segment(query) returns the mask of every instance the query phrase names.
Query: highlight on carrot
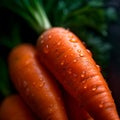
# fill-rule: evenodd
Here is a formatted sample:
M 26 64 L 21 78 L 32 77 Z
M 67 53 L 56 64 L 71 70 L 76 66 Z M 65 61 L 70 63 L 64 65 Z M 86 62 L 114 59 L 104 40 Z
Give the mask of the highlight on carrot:
M 0 120 L 36 120 L 36 119 L 33 114 L 28 107 L 24 102 L 20 96 L 16 94 L 12 95 L 11 95 L 5 98 L 5 101 L 4 99 L 0 107 Z
M 56 78 L 73 97 L 79 102 L 81 102 L 84 107 L 93 118 L 93 119 L 98 120 L 119 120 L 119 119 L 115 104 L 110 91 L 107 84 L 102 75 L 98 66 L 93 59 L 91 55 L 83 44 L 81 40 L 73 33 L 68 30 L 65 29 L 60 27 L 55 27 L 46 31 L 38 38 L 37 45 L 37 49 L 40 61 L 53 73 Z
M 38 119 L 47 120 L 49 119 L 54 120 L 67 120 L 67 117 L 60 91 L 58 86 L 54 79 L 55 78 L 52 78 L 42 65 L 41 65 L 39 61 L 38 63 L 36 51 L 34 47 L 32 45 L 28 44 L 23 44 L 14 48 L 11 52 L 9 58 L 9 68 L 11 79 L 13 82 L 16 88 L 25 101 L 31 108 L 34 113 L 40 118 Z

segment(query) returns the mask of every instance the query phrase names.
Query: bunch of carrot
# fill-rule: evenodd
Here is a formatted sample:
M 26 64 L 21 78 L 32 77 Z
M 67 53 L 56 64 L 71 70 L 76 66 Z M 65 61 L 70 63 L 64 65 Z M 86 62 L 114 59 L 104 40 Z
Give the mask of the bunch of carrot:
M 68 30 L 63 28 L 58 27 L 52 28 L 45 31 L 38 39 L 36 49 L 33 45 L 27 44 L 23 44 L 16 47 L 11 51 L 9 58 L 9 70 L 12 81 L 19 93 L 23 100 L 27 105 L 26 107 L 30 107 L 27 113 L 20 113 L 21 117 L 28 115 L 27 116 L 26 120 L 32 120 L 35 118 L 28 113 L 31 111 L 36 115 L 38 119 L 45 120 L 105 120 L 119 120 L 119 118 L 113 98 L 107 84 L 102 75 L 99 67 L 95 62 L 92 57 L 92 55 L 90 51 L 86 49 L 86 48 L 82 42 L 78 37 Z M 8 118 L 3 117 L 8 113 L 6 108 L 8 101 L 5 106 L 4 101 L 0 111 L 0 116 L 0 120 L 9 120 Z M 17 109 L 19 108 L 13 106 L 11 110 Z M 10 120 L 19 120 L 14 118 L 12 118 L 12 116 Z M 21 105 L 18 104 L 21 110 Z M 21 112 L 26 112 L 25 110 Z

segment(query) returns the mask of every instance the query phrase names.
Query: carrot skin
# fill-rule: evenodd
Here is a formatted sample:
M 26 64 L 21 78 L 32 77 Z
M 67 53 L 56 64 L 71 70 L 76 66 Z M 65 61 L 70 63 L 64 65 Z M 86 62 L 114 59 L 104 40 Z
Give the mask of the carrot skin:
M 28 107 L 24 102 L 20 96 L 15 94 L 15 95 L 8 96 L 2 103 L 0 107 L 0 120 L 36 120 L 33 114 Z
M 76 100 L 75 98 L 74 98 L 64 90 L 63 91 L 63 95 L 66 108 L 69 120 L 93 120 L 93 119 L 83 107 L 84 106 L 80 106 L 82 105 L 77 101 Z
M 37 56 L 35 48 L 31 45 L 27 44 L 23 44 L 18 46 L 11 51 L 9 58 L 9 69 L 11 78 L 16 88 L 19 92 L 27 104 L 30 106 L 34 113 L 36 113 L 41 120 L 45 120 L 49 119 L 56 120 L 67 120 L 67 117 L 63 103 L 60 91 L 55 81 L 44 68 L 37 59 Z
M 91 116 L 96 120 L 118 120 L 119 118 L 117 113 L 115 104 L 110 91 L 107 84 L 104 79 L 101 73 L 100 72 L 99 68 L 96 64 L 91 55 L 78 37 L 68 30 L 66 30 L 63 28 L 55 27 L 57 28 L 52 28 L 44 32 L 38 39 L 37 44 L 37 48 L 39 57 L 42 62 L 55 76 L 64 87 L 72 96 L 76 98 L 77 101 L 82 103 Z

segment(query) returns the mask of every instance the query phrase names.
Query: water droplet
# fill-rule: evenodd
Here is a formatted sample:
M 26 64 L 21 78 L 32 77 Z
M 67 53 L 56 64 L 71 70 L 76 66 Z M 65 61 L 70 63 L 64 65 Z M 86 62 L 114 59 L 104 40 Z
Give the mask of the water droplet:
M 83 78 L 86 76 L 82 73 L 81 76 Z
M 101 69 L 99 65 L 96 65 L 97 68 L 100 72 Z
M 83 84 L 87 81 L 85 80 L 86 79 L 82 80 L 82 84 Z
M 82 57 L 84 56 L 83 53 L 80 53 L 79 56 Z
M 99 108 L 103 108 L 103 104 L 101 102 L 99 105 Z
M 96 91 L 97 87 L 93 87 L 92 90 L 92 91 Z
M 68 41 L 75 43 L 77 41 L 75 40 L 77 39 L 73 38 Z
M 63 61 L 60 63 L 62 67 L 64 65 L 64 61 Z
M 81 78 L 84 78 L 86 73 L 86 71 L 82 71 L 81 76 Z
M 80 49 L 77 50 L 80 54 L 81 50 Z
M 46 48 L 48 48 L 48 45 L 46 45 Z
M 82 79 L 84 77 L 86 76 L 83 74 L 81 74 Z
M 49 51 L 49 49 L 47 48 L 49 48 L 47 44 L 44 48 L 44 52 L 46 55 Z
M 86 85 L 82 88 L 87 89 L 87 86 Z
M 51 36 L 51 35 L 49 35 L 48 37 L 50 40 Z
M 81 50 L 80 49 L 76 50 L 78 51 L 80 57 L 83 57 L 84 56 Z
M 40 37 L 42 40 L 43 36 L 43 35 L 41 35 Z
M 41 42 L 44 36 L 42 34 L 40 37 L 41 41 L 39 42 Z
M 64 58 L 68 57 L 66 56 L 68 55 L 64 55 Z
M 92 54 L 90 50 L 88 48 L 87 51 L 90 56 L 92 56 Z
M 58 42 L 57 45 L 59 46 L 61 43 L 62 42 Z
M 74 59 L 73 62 L 76 63 L 77 61 L 78 60 Z

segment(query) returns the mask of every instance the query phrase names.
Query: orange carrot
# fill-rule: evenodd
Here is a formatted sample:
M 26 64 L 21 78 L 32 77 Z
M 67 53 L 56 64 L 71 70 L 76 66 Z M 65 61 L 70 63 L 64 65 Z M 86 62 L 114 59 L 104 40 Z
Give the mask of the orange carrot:
M 79 103 L 69 94 L 64 90 L 63 91 L 63 95 L 66 108 L 69 120 L 93 120 L 93 119 L 83 107 L 84 106 L 79 105 L 81 104 Z
M 0 120 L 36 120 L 34 116 L 31 111 L 30 111 L 28 107 L 24 102 L 20 96 L 15 94 L 15 95 L 8 96 L 2 103 L 0 107 Z
M 93 59 L 91 55 L 78 37 L 68 30 L 66 30 L 63 28 L 55 27 L 57 28 L 52 28 L 44 32 L 38 39 L 37 44 L 37 48 L 40 60 L 54 75 L 64 87 L 77 101 L 82 103 L 82 104 L 91 116 L 96 120 L 119 120 L 119 119 L 115 104 L 110 91 L 107 84 L 104 79 L 100 71 L 98 66 Z
M 10 55 L 9 58 L 9 69 L 11 77 L 12 80 L 16 88 L 19 92 L 27 104 L 30 106 L 34 113 L 36 113 L 40 119 L 45 120 L 51 119 L 52 120 L 67 120 L 67 116 L 65 111 L 61 96 L 61 94 L 57 85 L 55 81 L 46 71 L 38 61 L 37 59 L 36 52 L 35 48 L 31 45 L 25 44 L 18 46 L 12 50 Z

